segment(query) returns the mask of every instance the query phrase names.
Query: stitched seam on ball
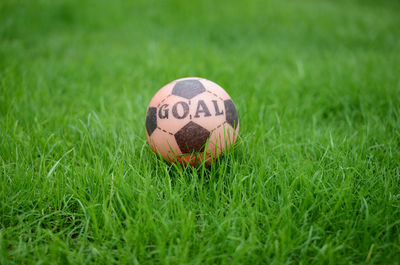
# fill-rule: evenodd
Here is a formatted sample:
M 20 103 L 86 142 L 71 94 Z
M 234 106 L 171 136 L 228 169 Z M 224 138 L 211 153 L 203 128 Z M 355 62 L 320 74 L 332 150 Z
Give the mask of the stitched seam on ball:
M 170 94 L 167 96 L 161 101 L 160 102 L 157 106 L 157 108 L 160 107 L 160 106 L 165 100 L 171 96 L 173 95 L 171 94 Z
M 225 121 L 219 125 L 211 130 L 211 132 L 212 132 L 219 128 L 228 122 Z
M 211 135 L 214 131 L 222 126 L 228 122 L 225 121 L 210 131 L 210 134 L 209 141 L 213 143 L 213 144 L 217 144 L 212 140 Z
M 223 101 L 225 101 L 223 99 L 216 94 L 210 91 L 211 90 L 207 90 L 205 91 L 213 95 Z
M 162 131 L 171 135 L 175 135 L 174 134 L 161 128 L 162 127 L 157 126 L 158 129 Z

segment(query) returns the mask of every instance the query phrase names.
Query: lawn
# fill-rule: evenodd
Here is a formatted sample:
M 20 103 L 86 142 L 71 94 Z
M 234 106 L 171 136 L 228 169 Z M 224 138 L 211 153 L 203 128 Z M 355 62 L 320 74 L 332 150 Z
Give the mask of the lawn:
M 369 1 L 344 0 L 230 1 L 104 1 L 32 1 L 4 0 L 0 3 L 0 264 L 332 264 L 400 264 L 400 2 L 395 0 Z M 231 96 L 239 113 L 240 129 L 238 144 L 210 168 L 177 168 L 163 161 L 152 153 L 145 136 L 145 114 L 148 103 L 157 90 L 170 81 L 187 76 L 201 76 L 220 84 Z

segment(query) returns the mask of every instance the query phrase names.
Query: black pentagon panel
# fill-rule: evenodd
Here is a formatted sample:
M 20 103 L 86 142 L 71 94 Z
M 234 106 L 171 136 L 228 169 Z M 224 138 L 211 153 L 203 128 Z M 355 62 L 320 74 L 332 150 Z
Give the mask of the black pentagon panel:
M 204 147 L 210 135 L 209 131 L 201 126 L 191 121 L 180 129 L 174 136 L 179 147 L 182 153 L 203 152 L 204 151 Z
M 151 135 L 157 127 L 157 117 L 156 112 L 157 114 L 157 108 L 155 107 L 149 107 L 147 112 L 146 119 L 146 129 L 149 136 L 151 136 Z
M 188 80 L 178 81 L 173 88 L 172 93 L 174 95 L 182 97 L 188 99 L 190 99 L 206 91 L 203 85 L 200 81 L 194 79 L 190 79 Z
M 231 125 L 235 130 L 239 123 L 238 115 L 234 104 L 232 100 L 228 99 L 230 100 L 225 100 L 224 103 L 226 115 L 226 119 L 227 123 Z

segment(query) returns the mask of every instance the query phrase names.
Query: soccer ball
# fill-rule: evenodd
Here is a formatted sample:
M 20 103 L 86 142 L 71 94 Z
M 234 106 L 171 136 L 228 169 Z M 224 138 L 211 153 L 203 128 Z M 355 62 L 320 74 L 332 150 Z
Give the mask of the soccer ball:
M 239 129 L 239 121 L 237 112 L 234 104 L 230 97 L 225 90 L 215 83 L 206 79 L 194 77 L 189 77 L 173 81 L 160 89 L 153 97 L 148 107 L 146 115 L 146 133 L 147 139 L 152 149 L 155 153 L 160 155 L 166 160 L 170 162 L 176 162 L 183 164 L 197 165 L 203 161 L 208 165 L 231 145 L 236 141 Z

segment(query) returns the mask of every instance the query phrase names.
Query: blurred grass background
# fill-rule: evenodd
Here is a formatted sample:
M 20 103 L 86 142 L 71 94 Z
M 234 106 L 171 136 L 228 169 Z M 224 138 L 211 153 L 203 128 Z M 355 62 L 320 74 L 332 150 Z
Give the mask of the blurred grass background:
M 398 264 L 400 257 L 399 129 L 400 81 L 400 1 L 273 1 L 23 1 L 5 0 L 0 5 L 0 263 L 64 263 L 257 264 L 273 263 L 332 264 L 367 263 Z M 198 171 L 178 170 L 154 157 L 145 141 L 144 118 L 146 107 L 154 93 L 169 81 L 186 76 L 199 76 L 215 81 L 227 90 L 236 104 L 241 121 L 240 145 L 214 168 Z

